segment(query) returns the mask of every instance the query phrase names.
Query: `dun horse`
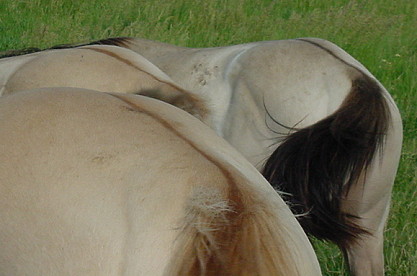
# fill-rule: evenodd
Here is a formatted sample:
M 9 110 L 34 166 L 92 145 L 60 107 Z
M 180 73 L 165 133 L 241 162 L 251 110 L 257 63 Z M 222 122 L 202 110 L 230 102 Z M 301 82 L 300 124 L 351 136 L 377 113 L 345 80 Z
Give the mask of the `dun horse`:
M 337 46 L 325 40 L 311 38 L 277 41 L 258 42 L 226 47 L 197 49 L 180 47 L 142 39 L 126 38 L 117 38 L 98 41 L 91 44 L 111 44 L 131 49 L 147 58 L 183 87 L 204 98 L 210 108 L 211 126 L 235 147 L 259 169 L 274 187 L 292 195 L 286 197 L 306 232 L 319 238 L 329 240 L 339 245 L 348 260 L 353 275 L 383 275 L 383 232 L 389 210 L 392 187 L 398 166 L 402 141 L 402 126 L 400 114 L 394 102 L 386 90 L 363 65 Z
M 143 96 L 105 93 L 75 88 L 45 88 L 32 91 L 16 93 L 0 98 L 1 151 L 0 184 L 0 272 L 5 275 L 284 275 L 321 275 L 318 263 L 307 237 L 285 203 L 253 166 L 227 143 L 197 119 L 173 106 Z

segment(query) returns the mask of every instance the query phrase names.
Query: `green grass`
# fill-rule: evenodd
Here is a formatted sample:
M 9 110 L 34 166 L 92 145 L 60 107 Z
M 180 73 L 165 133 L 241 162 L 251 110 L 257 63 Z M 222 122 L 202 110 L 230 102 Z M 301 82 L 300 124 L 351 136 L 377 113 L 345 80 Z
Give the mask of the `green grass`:
M 92 0 L 88 1 L 74 0 L 0 0 L 0 51 L 30 47 L 47 47 L 59 44 L 82 42 L 113 36 L 130 36 L 146 38 L 191 47 L 206 47 L 226 45 L 263 40 L 271 40 L 310 36 L 324 38 L 334 42 L 346 50 L 368 67 L 392 94 L 401 111 L 404 123 L 404 144 L 400 167 L 394 189 L 392 209 L 386 233 L 385 254 L 387 275 L 417 275 L 417 87 L 416 83 L 417 69 L 417 37 L 415 31 L 417 24 L 417 2 L 409 0 L 351 0 L 328 1 L 324 0 L 283 0 L 279 1 L 265 0 L 211 0 L 204 1 L 178 0 L 174 1 L 158 0 L 149 1 L 139 0 L 134 1 Z M 332 245 L 315 242 L 325 275 L 343 275 L 344 266 L 340 252 Z

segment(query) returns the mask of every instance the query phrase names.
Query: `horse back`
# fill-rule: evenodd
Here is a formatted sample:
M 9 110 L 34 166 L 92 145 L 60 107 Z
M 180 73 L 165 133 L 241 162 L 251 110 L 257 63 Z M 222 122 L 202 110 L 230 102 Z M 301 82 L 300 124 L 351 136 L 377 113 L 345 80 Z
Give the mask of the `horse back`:
M 49 50 L 27 55 L 8 58 L 0 61 L 0 72 L 2 72 L 0 81 L 2 96 L 20 91 L 46 87 L 76 87 L 106 92 L 114 92 L 146 95 L 170 103 L 191 113 L 201 119 L 205 118 L 207 111 L 202 101 L 198 98 L 179 86 L 157 67 L 140 55 L 127 49 L 108 45 L 92 45 L 83 47 Z

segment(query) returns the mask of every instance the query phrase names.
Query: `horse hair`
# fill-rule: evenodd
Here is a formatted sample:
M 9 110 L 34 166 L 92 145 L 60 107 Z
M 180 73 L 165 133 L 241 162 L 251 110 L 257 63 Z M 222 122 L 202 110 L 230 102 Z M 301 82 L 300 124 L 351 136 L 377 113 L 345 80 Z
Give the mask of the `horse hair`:
M 378 150 L 382 151 L 390 115 L 387 103 L 377 82 L 364 74 L 353 81 L 351 91 L 338 110 L 329 116 L 308 127 L 299 130 L 287 136 L 266 162 L 263 171 L 265 178 L 277 189 L 286 193 L 282 197 L 289 203 L 292 210 L 298 217 L 300 223 L 307 233 L 318 238 L 332 241 L 345 248 L 362 234 L 369 234 L 367 230 L 360 227 L 354 222 L 358 217 L 341 211 L 341 201 L 346 195 L 351 187 L 359 181 L 361 177 L 366 177 L 366 173 Z
M 177 238 L 176 253 L 166 271 L 166 275 L 187 275 L 191 276 L 202 275 L 208 276 L 235 275 L 300 275 L 292 264 L 294 256 L 288 254 L 289 250 L 282 241 L 286 237 L 276 216 L 275 212 L 278 207 L 268 205 L 263 201 L 256 198 L 256 192 L 243 191 L 229 180 L 229 191 L 224 192 L 214 188 L 196 188 L 186 207 L 186 214 Z

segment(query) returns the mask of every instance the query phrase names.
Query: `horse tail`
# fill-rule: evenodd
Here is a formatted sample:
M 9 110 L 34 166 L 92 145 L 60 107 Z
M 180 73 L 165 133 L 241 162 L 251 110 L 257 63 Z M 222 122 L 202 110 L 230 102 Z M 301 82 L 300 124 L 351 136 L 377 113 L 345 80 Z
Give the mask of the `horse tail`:
M 223 188 L 217 190 L 210 187 L 196 189 L 186 205 L 186 215 L 179 232 L 173 257 L 166 270 L 166 275 L 194 276 L 249 275 L 305 275 L 306 268 L 310 275 L 319 275 L 320 271 L 316 258 L 312 249 L 309 261 L 299 261 L 306 252 L 305 246 L 309 245 L 308 239 L 304 236 L 305 240 L 298 249 L 297 254 L 292 254 L 300 243 L 290 237 L 294 232 L 294 228 L 283 230 L 289 224 L 277 218 L 277 211 L 279 207 L 265 204 L 268 200 L 257 198 L 257 190 L 243 191 L 230 181 L 226 192 Z M 287 211 L 294 223 L 302 234 L 304 233 L 281 199 L 280 210 Z M 307 266 L 299 271 L 300 263 Z M 277 196 L 273 191 L 268 191 Z
M 353 80 L 351 90 L 338 109 L 333 114 L 310 126 L 296 131 L 285 138 L 281 144 L 266 162 L 263 173 L 266 179 L 277 189 L 285 193 L 284 199 L 288 202 L 293 212 L 298 215 L 299 222 L 307 233 L 321 239 L 332 241 L 340 246 L 344 247 L 363 234 L 370 234 L 367 230 L 360 227 L 355 221 L 358 217 L 343 211 L 341 207 L 341 201 L 347 194 L 350 188 L 364 177 L 378 150 L 382 150 L 390 119 L 389 107 L 381 86 L 373 79 L 361 71 L 361 74 Z

